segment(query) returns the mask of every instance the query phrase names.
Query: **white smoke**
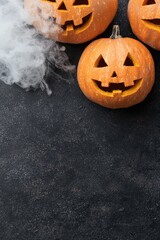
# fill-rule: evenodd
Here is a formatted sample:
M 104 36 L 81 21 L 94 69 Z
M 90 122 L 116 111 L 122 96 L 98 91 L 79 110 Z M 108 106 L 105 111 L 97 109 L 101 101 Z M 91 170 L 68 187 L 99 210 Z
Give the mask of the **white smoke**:
M 65 48 L 63 47 L 60 48 L 57 43 L 52 40 L 47 39 L 42 36 L 40 36 L 34 28 L 26 24 L 28 21 L 26 12 L 23 7 L 23 0 L 0 0 L 0 66 L 0 79 L 5 83 L 10 85 L 15 83 L 27 90 L 31 88 L 37 88 L 46 89 L 49 95 L 52 91 L 49 89 L 47 84 L 44 79 L 47 71 L 48 64 L 46 64 L 48 60 L 48 62 L 65 71 L 73 70 L 74 67 L 69 64 L 67 57 L 65 53 Z

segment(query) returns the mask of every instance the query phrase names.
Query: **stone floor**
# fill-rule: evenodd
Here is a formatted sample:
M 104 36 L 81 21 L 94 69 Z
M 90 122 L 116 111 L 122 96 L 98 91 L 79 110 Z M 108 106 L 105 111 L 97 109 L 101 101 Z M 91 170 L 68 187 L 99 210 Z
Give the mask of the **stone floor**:
M 17 86 L 8 86 L 0 82 L 0 205 L 0 240 L 114 240 L 160 240 L 160 127 L 160 82 L 159 53 L 150 49 L 156 64 L 156 82 L 151 92 L 145 101 L 137 106 L 124 110 L 109 110 L 92 103 L 86 99 L 79 89 L 76 78 L 70 84 L 66 81 L 57 81 L 50 75 L 49 79 L 54 94 L 49 97 L 43 92 L 39 91 L 33 92 L 25 92 Z M 128 0 L 120 0 L 118 13 L 113 23 L 119 24 L 121 28 L 121 34 L 125 36 L 134 37 L 129 26 L 126 13 Z M 67 45 L 67 51 L 72 63 L 76 65 L 82 51 L 87 44 Z M 102 36 L 110 36 L 111 26 Z

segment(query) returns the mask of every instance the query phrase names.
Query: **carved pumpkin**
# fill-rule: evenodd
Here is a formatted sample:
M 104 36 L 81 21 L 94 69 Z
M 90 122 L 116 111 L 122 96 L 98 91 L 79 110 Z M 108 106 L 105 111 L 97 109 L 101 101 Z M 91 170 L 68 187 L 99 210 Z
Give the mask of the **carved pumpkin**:
M 137 37 L 142 41 L 150 46 L 155 49 L 160 50 L 160 0 L 131 0 L 129 1 L 128 10 L 128 15 L 130 23 L 132 30 Z
M 24 5 L 29 14 L 31 20 L 36 29 L 44 35 L 49 38 L 51 38 L 61 42 L 74 43 L 80 43 L 85 42 L 95 37 L 104 31 L 108 26 L 113 19 L 116 13 L 118 5 L 118 0 L 62 0 L 28 0 L 24 0 Z
M 79 85 L 84 95 L 92 101 L 101 105 L 105 107 L 112 108 L 126 108 L 139 103 L 144 100 L 150 91 L 153 85 L 155 77 L 154 62 L 150 53 L 144 45 L 138 41 L 130 38 L 123 38 L 118 34 L 119 30 L 118 26 L 114 26 L 113 31 L 111 38 L 105 38 L 93 41 L 91 44 L 89 44 L 82 54 L 78 66 L 78 76 L 77 76 Z

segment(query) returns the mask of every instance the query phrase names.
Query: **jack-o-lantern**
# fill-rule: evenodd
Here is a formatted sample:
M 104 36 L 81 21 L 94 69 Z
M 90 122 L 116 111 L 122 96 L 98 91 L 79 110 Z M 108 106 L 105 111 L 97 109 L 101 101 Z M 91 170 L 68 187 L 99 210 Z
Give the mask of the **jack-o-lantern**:
M 128 16 L 132 30 L 137 37 L 142 41 L 150 46 L 155 49 L 160 50 L 160 0 L 131 0 L 129 1 L 128 10 Z
M 105 107 L 112 108 L 126 108 L 139 103 L 144 100 L 150 91 L 153 85 L 155 77 L 154 61 L 149 51 L 143 44 L 136 40 L 131 38 L 122 38 L 119 34 L 119 26 L 114 26 L 113 33 L 110 38 L 104 38 L 96 40 L 89 44 L 82 54 L 78 66 L 78 74 L 77 76 L 79 85 L 84 95 L 92 101 L 101 105 Z
M 108 26 L 113 19 L 116 13 L 118 5 L 118 0 L 55 0 L 24 0 L 24 6 L 29 14 L 29 16 L 34 27 L 40 32 L 47 37 L 53 39 L 57 41 L 69 43 L 80 43 L 85 42 L 92 39 L 103 32 Z

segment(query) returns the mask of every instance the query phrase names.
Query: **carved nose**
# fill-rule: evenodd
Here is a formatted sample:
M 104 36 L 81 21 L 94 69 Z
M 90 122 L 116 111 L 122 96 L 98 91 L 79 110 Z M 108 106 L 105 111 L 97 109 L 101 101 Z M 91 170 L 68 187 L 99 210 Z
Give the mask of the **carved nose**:
M 112 78 L 117 77 L 117 73 L 115 71 L 113 72 L 111 77 L 114 77 Z

